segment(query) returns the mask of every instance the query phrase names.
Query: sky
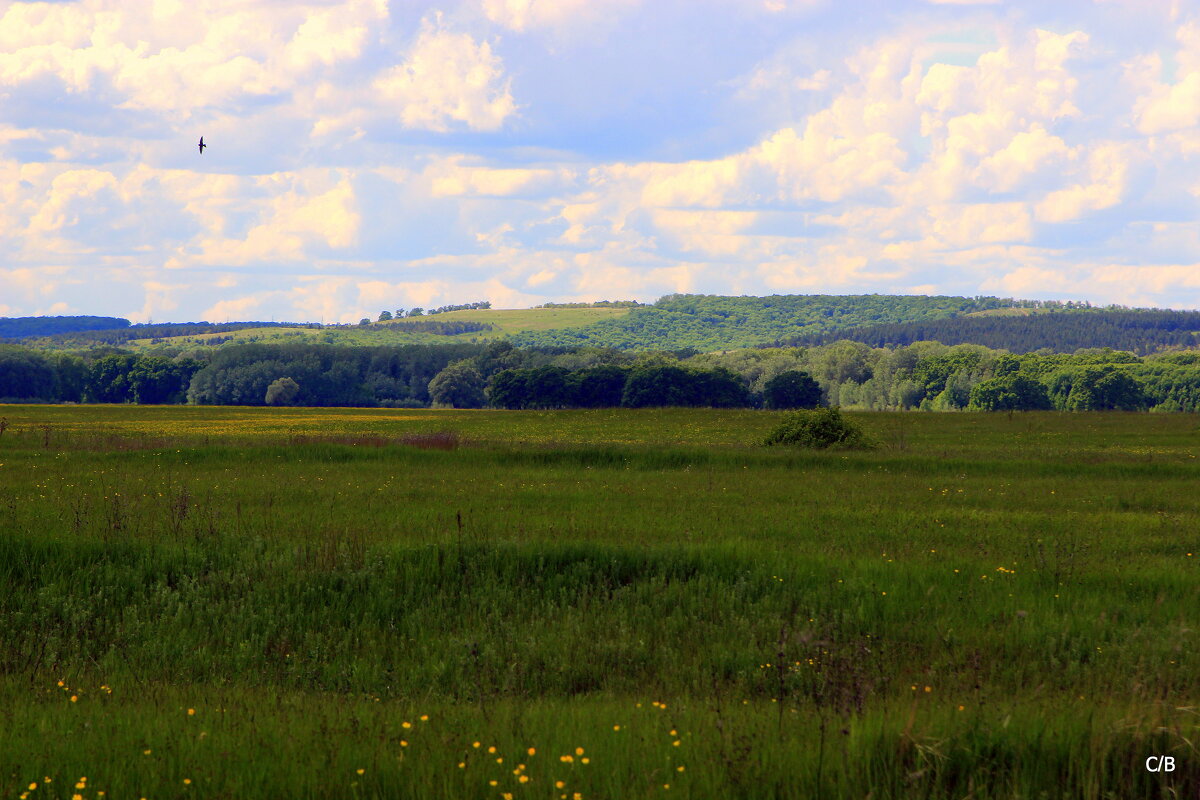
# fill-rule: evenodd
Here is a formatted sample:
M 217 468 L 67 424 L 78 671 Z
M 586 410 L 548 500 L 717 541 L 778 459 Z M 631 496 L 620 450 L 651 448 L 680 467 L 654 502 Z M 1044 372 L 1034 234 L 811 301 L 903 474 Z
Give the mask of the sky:
M 350 322 L 388 310 L 490 300 L 495 308 L 522 308 L 546 302 L 657 298 L 666 294 L 952 294 L 1200 309 L 1200 0 L 1071 0 L 1004 2 L 933 0 L 264 0 L 82 0 L 75 2 L 0 2 L 0 315 L 103 314 L 141 322 L 263 320 Z

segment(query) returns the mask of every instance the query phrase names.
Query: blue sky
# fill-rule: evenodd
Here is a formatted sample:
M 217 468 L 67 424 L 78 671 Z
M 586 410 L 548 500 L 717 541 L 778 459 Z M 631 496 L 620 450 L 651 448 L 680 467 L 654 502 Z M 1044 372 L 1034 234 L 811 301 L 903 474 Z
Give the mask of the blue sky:
M 85 0 L 0 6 L 0 315 L 89 313 L 123 315 L 136 321 L 274 319 L 353 321 L 381 310 L 491 299 L 495 307 L 524 307 L 548 301 L 655 298 L 670 292 L 980 294 L 1200 309 L 1200 1 L 1057 0 L 1053 3 L 812 0 L 354 0 L 348 2 Z

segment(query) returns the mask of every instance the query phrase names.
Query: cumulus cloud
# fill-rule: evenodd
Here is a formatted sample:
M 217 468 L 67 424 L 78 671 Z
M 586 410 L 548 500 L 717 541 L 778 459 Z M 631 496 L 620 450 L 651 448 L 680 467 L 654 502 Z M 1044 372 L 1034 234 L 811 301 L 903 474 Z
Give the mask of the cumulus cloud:
M 375 80 L 373 87 L 387 106 L 395 108 L 399 120 L 405 127 L 444 131 L 459 123 L 473 129 L 496 130 L 517 110 L 509 81 L 504 79 L 502 62 L 487 42 L 477 42 L 470 34 L 451 32 L 441 27 L 440 22 L 426 21 L 407 61 L 392 68 Z

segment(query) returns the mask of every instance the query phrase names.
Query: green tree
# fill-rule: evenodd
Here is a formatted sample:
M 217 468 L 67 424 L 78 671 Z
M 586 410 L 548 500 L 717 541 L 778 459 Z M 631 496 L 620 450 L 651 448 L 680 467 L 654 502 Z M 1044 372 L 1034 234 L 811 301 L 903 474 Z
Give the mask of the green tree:
M 969 406 L 971 410 L 993 411 L 1046 410 L 1053 408 L 1046 385 L 1037 380 L 1027 376 L 1007 372 L 1001 376 L 982 381 L 971 390 Z
M 463 359 L 449 364 L 430 380 L 428 387 L 430 399 L 436 405 L 457 408 L 481 408 L 485 404 L 484 381 L 471 359 Z
M 87 401 L 99 403 L 123 403 L 135 401 L 128 376 L 136 364 L 137 358 L 131 355 L 113 355 L 101 357 L 91 365 L 85 387 L 85 397 Z
M 291 405 L 299 394 L 300 388 L 299 384 L 290 377 L 282 377 L 273 381 L 267 388 L 264 400 L 267 405 Z
M 776 375 L 763 385 L 763 399 L 766 406 L 773 409 L 813 408 L 822 404 L 822 392 L 819 385 L 807 371 L 789 370 Z
M 1065 407 L 1069 411 L 1104 410 L 1144 410 L 1148 404 L 1147 399 L 1140 385 L 1125 372 L 1111 367 L 1097 368 L 1088 366 L 1072 381 L 1070 392 L 1067 397 Z
M 527 407 L 529 402 L 528 375 L 529 370 L 515 369 L 504 369 L 494 374 L 487 385 L 487 398 L 492 407 L 511 409 L 521 409 Z
M 385 310 L 380 312 L 378 319 L 379 322 L 389 321 L 393 319 L 393 314 L 389 311 Z

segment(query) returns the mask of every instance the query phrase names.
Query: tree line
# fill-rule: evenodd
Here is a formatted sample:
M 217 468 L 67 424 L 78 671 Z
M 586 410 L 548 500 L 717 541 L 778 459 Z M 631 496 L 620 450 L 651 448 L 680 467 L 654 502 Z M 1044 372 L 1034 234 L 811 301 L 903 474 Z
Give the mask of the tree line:
M 76 354 L 40 351 L 13 345 L 0 346 L 0 402 L 79 402 L 400 407 L 527 408 L 686 406 L 792 408 L 822 404 L 873 410 L 1107 410 L 1200 411 L 1200 351 L 1184 351 L 1143 356 L 1107 349 L 1016 354 L 979 346 L 920 342 L 900 347 L 872 348 L 860 342 L 841 341 L 815 347 L 746 349 L 704 354 L 657 352 L 635 354 L 609 348 L 517 348 L 506 342 L 357 347 L 307 343 L 234 345 L 213 350 L 182 351 L 173 357 L 97 349 Z

